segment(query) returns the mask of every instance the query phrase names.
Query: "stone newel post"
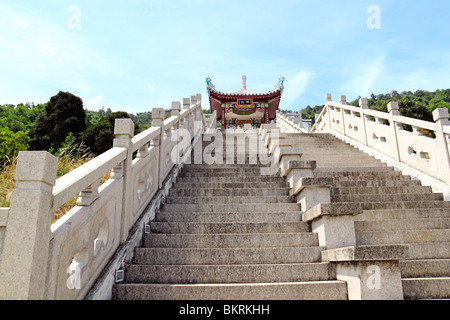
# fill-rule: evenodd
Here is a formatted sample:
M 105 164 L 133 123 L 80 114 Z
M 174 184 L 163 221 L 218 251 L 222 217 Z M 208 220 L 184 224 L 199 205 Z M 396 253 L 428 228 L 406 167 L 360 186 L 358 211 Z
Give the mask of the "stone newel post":
M 448 184 L 450 184 L 450 157 L 449 150 L 448 137 L 444 132 L 443 126 L 450 126 L 449 113 L 447 108 L 438 108 L 433 111 L 433 118 L 436 124 L 436 141 L 438 145 L 438 155 L 439 159 L 442 159 L 443 168 L 442 176 L 444 177 L 444 181 Z
M 158 188 L 161 188 L 164 179 L 161 175 L 161 165 L 163 161 L 163 157 L 164 157 L 162 150 L 162 145 L 164 137 L 164 118 L 165 112 L 163 108 L 153 108 L 152 111 L 152 121 L 151 126 L 153 127 L 157 127 L 161 128 L 161 132 L 159 136 L 159 139 L 154 139 L 152 142 L 152 146 L 156 146 L 159 150 L 158 169 Z
M 399 105 L 397 101 L 393 101 L 388 103 L 387 108 L 388 109 L 390 126 L 391 136 L 394 140 L 393 144 L 395 144 L 395 151 L 393 155 L 395 160 L 400 161 L 402 160 L 400 156 L 399 145 L 397 134 L 397 130 L 398 130 L 394 120 L 394 116 L 399 116 L 400 114 L 399 109 Z
M 131 207 L 131 193 L 132 185 L 131 177 L 132 155 L 133 153 L 131 140 L 134 135 L 134 124 L 132 120 L 127 118 L 128 119 L 115 119 L 114 133 L 115 137 L 113 143 L 113 147 L 121 147 L 127 149 L 127 158 L 122 163 L 119 168 L 114 168 L 114 171 L 118 171 L 121 172 L 117 175 L 123 177 L 123 187 L 122 210 L 121 242 L 125 241 L 128 235 L 128 231 L 130 226 L 130 220 L 129 222 Z M 116 176 L 117 172 L 114 173 Z
M 0 269 L 0 299 L 25 299 L 40 300 L 44 298 L 46 283 L 47 266 L 51 234 L 50 227 L 53 215 L 52 208 L 52 189 L 56 180 L 58 159 L 46 151 L 22 152 L 18 154 L 17 166 L 15 174 L 16 186 L 11 197 L 11 208 L 9 214 Z

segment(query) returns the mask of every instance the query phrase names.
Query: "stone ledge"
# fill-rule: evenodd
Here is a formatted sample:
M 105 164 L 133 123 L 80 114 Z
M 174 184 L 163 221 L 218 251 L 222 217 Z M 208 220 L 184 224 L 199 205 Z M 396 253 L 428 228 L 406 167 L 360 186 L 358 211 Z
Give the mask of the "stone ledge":
M 356 215 L 362 213 L 362 207 L 360 203 L 346 202 L 344 203 L 321 203 L 306 211 L 302 216 L 302 221 L 306 221 L 309 222 L 318 218 L 325 215 L 329 216 L 350 215 Z
M 322 261 L 327 262 L 361 261 L 375 261 L 394 260 L 409 259 L 409 245 L 381 245 L 379 246 L 352 246 L 321 251 Z
M 278 140 L 286 138 L 286 134 L 279 131 L 279 129 L 275 129 L 275 131 L 269 130 L 266 131 L 268 132 L 263 132 L 262 137 L 264 139 L 266 147 L 270 147 L 272 143 L 271 140 L 272 140 L 272 136 L 275 136 L 276 139 L 274 140 Z
M 299 169 L 311 169 L 311 170 L 315 169 L 317 165 L 316 161 L 300 160 L 289 160 L 286 165 L 282 164 L 281 167 L 281 172 L 282 176 L 287 176 L 292 170 Z
M 301 148 L 283 147 L 279 147 L 275 149 L 273 153 L 276 162 L 280 162 L 281 158 L 284 156 L 297 156 L 301 157 L 303 154 L 303 149 Z
M 309 178 L 303 177 L 298 180 L 298 181 L 290 191 L 290 195 L 296 195 L 301 192 L 304 188 L 308 187 L 309 188 L 330 188 L 334 186 L 334 179 L 331 177 L 327 177 Z

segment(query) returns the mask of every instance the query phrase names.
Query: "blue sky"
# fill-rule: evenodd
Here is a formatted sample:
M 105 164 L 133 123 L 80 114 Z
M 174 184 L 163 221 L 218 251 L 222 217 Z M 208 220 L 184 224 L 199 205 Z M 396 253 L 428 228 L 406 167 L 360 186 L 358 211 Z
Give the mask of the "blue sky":
M 0 104 L 28 102 L 43 103 L 60 91 L 68 91 L 82 98 L 86 109 L 97 110 L 102 107 L 134 113 L 148 111 L 155 107 L 170 108 L 171 101 L 178 101 L 201 92 L 203 108 L 209 108 L 205 78 L 209 75 L 218 90 L 228 92 L 240 90 L 242 75 L 247 75 L 247 87 L 249 91 L 263 92 L 272 89 L 282 75 L 285 79 L 285 89 L 280 105 L 281 109 L 299 110 L 307 106 L 324 104 L 326 93 L 331 93 L 336 101 L 339 95 L 346 95 L 348 100 L 392 91 L 450 89 L 450 0 L 348 0 L 340 1 L 318 0 L 313 1 L 217 0 L 136 0 L 120 1 L 50 0 L 34 1 L 0 0 Z M 379 12 L 369 10 L 371 5 L 375 5 Z M 368 28 L 375 22 L 379 23 L 377 28 Z

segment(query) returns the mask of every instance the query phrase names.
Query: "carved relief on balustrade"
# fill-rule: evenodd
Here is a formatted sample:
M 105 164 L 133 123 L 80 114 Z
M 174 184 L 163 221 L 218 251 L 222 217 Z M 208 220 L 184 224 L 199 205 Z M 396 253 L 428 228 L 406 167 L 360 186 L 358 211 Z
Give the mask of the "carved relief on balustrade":
M 122 200 L 122 179 L 117 180 L 110 180 L 101 186 L 98 199 L 89 206 L 82 207 L 76 206 L 65 217 L 61 218 L 61 224 L 55 226 L 52 231 L 52 239 L 50 245 L 50 257 L 47 294 L 47 299 L 76 299 L 86 294 L 117 248 L 120 242 L 120 231 Z
M 131 206 L 132 214 L 131 221 L 129 221 L 130 225 L 134 223 L 150 201 L 158 189 L 158 159 L 159 155 L 158 148 L 151 147 L 147 155 L 143 158 L 134 159 L 132 170 L 132 191 L 131 195 L 132 201 L 132 208 Z

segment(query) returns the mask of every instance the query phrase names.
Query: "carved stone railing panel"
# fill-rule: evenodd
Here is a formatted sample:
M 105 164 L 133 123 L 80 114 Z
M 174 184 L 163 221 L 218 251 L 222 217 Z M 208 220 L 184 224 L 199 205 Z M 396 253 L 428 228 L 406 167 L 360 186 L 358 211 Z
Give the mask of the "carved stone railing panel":
M 76 207 L 52 225 L 52 238 L 50 244 L 49 278 L 46 299 L 79 299 L 84 297 L 100 273 L 106 265 L 120 243 L 120 228 L 122 216 L 122 179 L 119 180 L 110 180 L 101 186 L 98 199 L 92 205 L 85 207 Z

